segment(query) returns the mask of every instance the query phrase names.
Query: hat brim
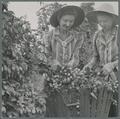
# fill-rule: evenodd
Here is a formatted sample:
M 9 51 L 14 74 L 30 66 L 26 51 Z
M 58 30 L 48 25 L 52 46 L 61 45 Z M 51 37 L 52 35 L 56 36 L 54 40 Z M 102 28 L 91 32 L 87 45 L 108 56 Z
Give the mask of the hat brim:
M 113 16 L 115 19 L 115 24 L 118 24 L 118 16 L 115 14 L 110 13 L 103 11 L 91 11 L 93 12 L 88 12 L 86 16 L 89 22 L 93 23 L 97 23 L 98 24 L 97 16 L 100 14 L 107 14 Z
M 59 22 L 57 16 L 58 18 L 58 15 L 62 13 L 64 16 L 64 11 L 71 11 L 73 8 L 75 10 L 77 15 L 76 14 L 76 18 L 74 22 L 73 27 L 76 27 L 80 25 L 83 21 L 85 17 L 84 11 L 79 7 L 75 6 L 68 6 L 64 7 L 60 9 L 53 13 L 53 14 L 50 18 L 50 23 L 53 27 L 57 27 L 59 24 Z

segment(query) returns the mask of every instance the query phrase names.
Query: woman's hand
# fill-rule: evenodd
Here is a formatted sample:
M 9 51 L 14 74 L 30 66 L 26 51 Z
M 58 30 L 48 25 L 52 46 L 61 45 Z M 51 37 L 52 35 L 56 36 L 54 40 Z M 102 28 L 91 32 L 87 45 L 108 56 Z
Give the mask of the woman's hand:
M 61 66 L 58 60 L 53 60 L 52 64 L 51 65 L 52 69 L 55 70 L 56 70 L 58 66 Z
M 67 65 L 69 67 L 73 67 L 74 61 L 75 60 L 70 60 Z
M 66 65 L 69 67 L 72 67 L 74 62 L 73 61 L 72 59 L 71 61 L 68 61 L 70 62 Z
M 113 68 L 112 63 L 108 63 L 104 65 L 102 69 L 102 73 L 105 75 L 108 75 L 112 72 Z
M 87 68 L 91 69 L 90 64 L 89 66 L 88 64 L 84 66 L 81 72 L 84 72 Z

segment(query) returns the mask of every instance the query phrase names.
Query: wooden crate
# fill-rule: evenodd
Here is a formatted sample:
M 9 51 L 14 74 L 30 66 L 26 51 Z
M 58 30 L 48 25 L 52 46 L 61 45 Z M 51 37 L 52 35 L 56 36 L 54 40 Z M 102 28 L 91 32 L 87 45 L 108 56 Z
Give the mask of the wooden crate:
M 70 101 L 68 101 L 69 104 L 67 105 L 65 106 L 68 106 L 68 109 L 69 107 L 71 112 L 71 116 L 77 116 L 79 115 L 81 117 L 108 117 L 109 112 L 111 103 L 112 101 L 113 94 L 110 90 L 109 92 L 105 87 L 101 87 L 103 88 L 98 89 L 97 93 L 95 94 L 97 98 L 96 100 L 92 95 L 91 97 L 91 89 L 85 88 L 81 88 L 79 95 L 79 97 L 78 96 L 78 94 L 76 100 L 75 98 L 76 94 L 75 93 L 74 95 L 75 91 L 71 92 L 71 94 L 68 98 L 68 95 L 66 93 L 66 98 L 72 99 L 71 100 L 71 101 L 74 105 L 78 100 L 78 98 L 79 98 L 79 114 L 78 114 L 76 109 L 74 108 L 77 108 L 73 105 L 71 105 L 71 107 L 69 106 L 68 105 L 70 105 Z
M 87 88 L 81 89 L 80 94 L 80 116 L 83 117 L 108 117 L 109 112 L 110 108 L 110 107 L 112 100 L 113 93 L 110 91 L 109 91 L 104 87 L 100 88 L 99 88 L 96 94 L 97 99 L 91 96 L 90 93 L 90 89 Z

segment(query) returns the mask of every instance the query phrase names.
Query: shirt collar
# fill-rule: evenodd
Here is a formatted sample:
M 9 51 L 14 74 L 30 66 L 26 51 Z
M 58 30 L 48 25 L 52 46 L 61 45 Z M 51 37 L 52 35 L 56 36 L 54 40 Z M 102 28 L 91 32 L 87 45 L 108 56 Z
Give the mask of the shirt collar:
M 57 35 L 60 35 L 60 30 L 59 26 L 57 27 L 56 27 L 54 32 L 56 36 Z M 70 34 L 70 35 L 74 35 L 75 31 L 72 29 L 68 31 Z

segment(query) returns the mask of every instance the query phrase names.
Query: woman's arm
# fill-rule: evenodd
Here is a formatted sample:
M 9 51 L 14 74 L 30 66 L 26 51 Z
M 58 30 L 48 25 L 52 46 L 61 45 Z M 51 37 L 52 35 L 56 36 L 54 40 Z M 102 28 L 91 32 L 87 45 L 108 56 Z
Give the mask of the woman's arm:
M 97 46 L 96 42 L 97 38 L 98 32 L 96 32 L 93 38 L 93 56 L 91 60 L 84 68 L 87 67 L 91 68 L 99 64 L 99 60 L 100 60 Z
M 105 71 L 109 73 L 113 71 L 117 71 L 118 69 L 118 46 L 119 48 L 118 44 L 119 45 L 118 41 L 117 34 L 116 35 L 114 42 L 112 46 L 114 51 L 115 52 L 111 54 L 112 56 L 112 60 L 111 58 L 112 61 L 104 65 L 103 69 L 104 73 Z
M 49 32 L 46 38 L 47 38 L 46 41 L 47 39 L 47 44 L 48 58 L 47 56 L 48 61 L 48 65 L 50 65 L 53 69 L 57 70 L 56 69 L 58 65 L 61 66 L 58 60 L 57 61 L 53 55 L 53 51 L 54 49 L 52 47 L 53 34 L 53 30 L 50 32 Z
M 118 63 L 119 59 L 118 54 L 119 56 L 118 51 L 119 43 L 118 42 L 118 38 L 116 37 L 115 47 L 114 51 L 115 49 L 115 55 L 113 59 L 112 60 L 114 61 L 111 62 L 113 69 L 117 69 L 118 71 Z
M 79 63 L 79 49 L 75 51 L 73 55 L 71 60 L 69 61 L 68 66 L 71 67 L 76 67 Z

